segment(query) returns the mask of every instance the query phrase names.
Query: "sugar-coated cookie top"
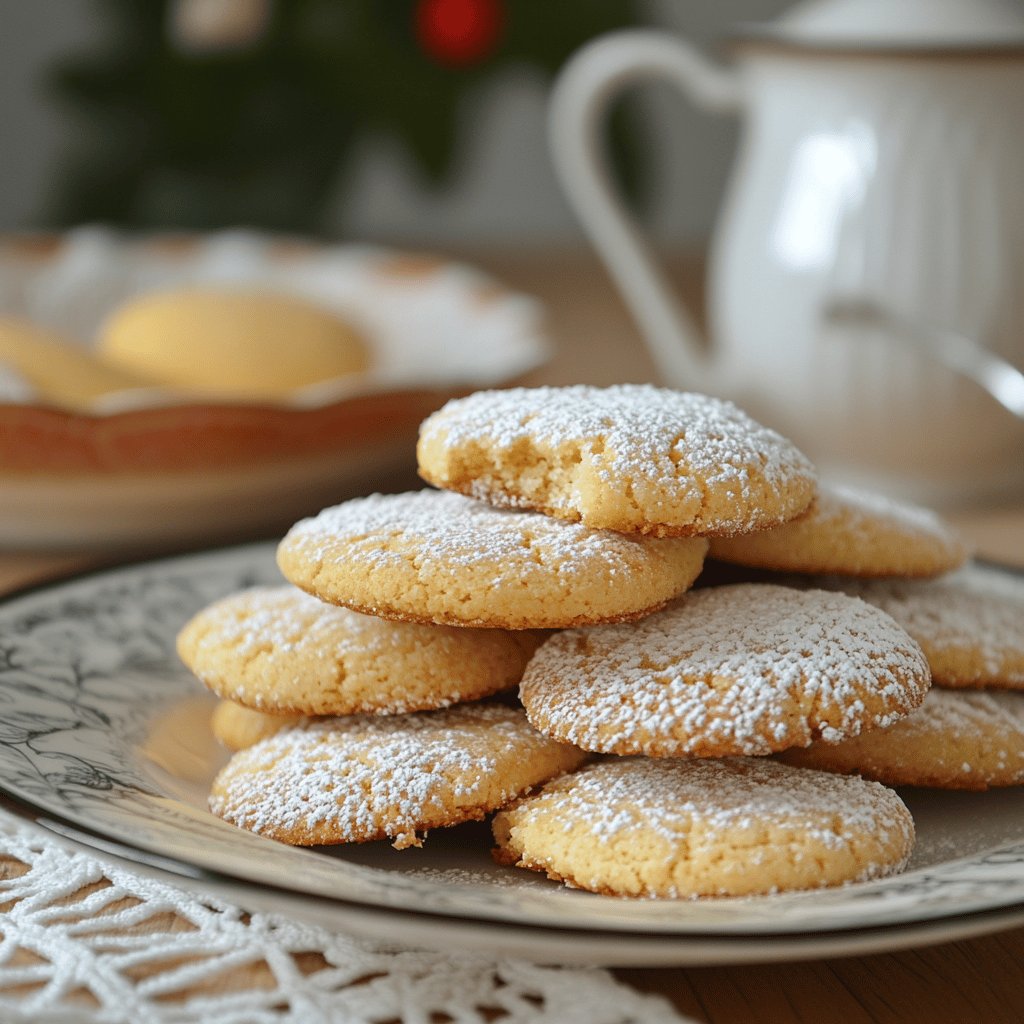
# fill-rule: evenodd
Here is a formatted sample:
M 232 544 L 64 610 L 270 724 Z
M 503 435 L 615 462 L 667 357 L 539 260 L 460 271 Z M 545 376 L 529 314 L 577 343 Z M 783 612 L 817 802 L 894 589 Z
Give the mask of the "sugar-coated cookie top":
M 982 790 L 995 786 L 1017 785 L 1024 780 L 1024 694 L 998 691 L 972 691 L 932 688 L 921 707 L 889 728 L 872 730 L 838 744 L 815 743 L 806 748 L 786 750 L 780 757 L 794 765 L 858 774 L 891 785 L 910 785 L 954 789 Z
M 930 510 L 859 489 L 821 483 L 816 498 L 806 514 L 777 528 L 740 537 L 714 539 L 710 557 L 743 565 L 774 570 L 822 574 L 833 573 L 868 577 L 931 576 L 957 568 L 969 556 L 965 543 L 948 524 Z
M 498 859 L 543 871 L 584 889 L 620 895 L 668 898 L 741 895 L 815 888 L 868 879 L 900 869 L 906 862 L 914 842 L 914 821 L 898 796 L 881 785 L 856 778 L 794 768 L 763 758 L 670 759 L 614 758 L 557 779 L 497 815 L 493 823 Z
M 520 690 L 531 721 L 548 733 L 588 749 L 619 753 L 645 752 L 658 756 L 760 754 L 808 744 L 817 737 L 834 740 L 894 721 L 920 704 L 931 680 L 921 649 L 890 617 L 865 602 L 836 593 L 797 590 L 766 584 L 740 584 L 691 592 L 666 609 L 632 625 L 566 631 L 547 640 L 528 665 Z
M 954 573 L 930 580 L 885 580 L 862 582 L 832 578 L 818 583 L 856 595 L 891 614 L 925 649 L 937 680 L 954 685 L 1024 686 L 1024 578 L 973 563 Z
M 1024 739 L 1024 694 L 1002 691 L 970 691 L 932 688 L 920 708 L 899 723 L 899 735 L 919 734 L 955 738 L 973 734 L 991 732 L 995 729 L 1015 731 Z
M 498 503 L 535 508 L 567 518 L 579 518 L 593 526 L 629 532 L 731 534 L 762 528 L 786 521 L 806 508 L 815 490 L 815 473 L 809 461 L 786 439 L 759 424 L 733 404 L 703 395 L 656 388 L 648 385 L 621 385 L 605 388 L 579 385 L 481 392 L 451 402 L 423 422 L 418 450 L 421 474 L 431 482 Z
M 831 483 L 820 483 L 817 497 L 818 515 L 825 517 L 838 515 L 841 508 L 845 509 L 851 521 L 851 530 L 869 531 L 871 522 L 884 521 L 911 534 L 934 537 L 939 542 L 962 549 L 963 543 L 952 528 L 932 510 L 884 495 L 858 488 Z
M 476 777 L 494 770 L 494 756 L 466 749 L 465 726 L 483 726 L 492 731 L 494 749 L 525 734 L 525 720 L 513 710 L 500 705 L 471 705 L 446 712 L 395 717 L 349 716 L 312 723 L 300 730 L 276 734 L 234 761 L 233 790 L 236 799 L 252 810 L 250 828 L 260 832 L 263 814 L 283 828 L 309 827 L 319 821 L 337 817 L 357 824 L 378 802 L 395 803 L 400 814 L 412 817 L 421 811 L 425 802 L 436 796 L 439 787 L 465 791 Z M 343 756 L 327 757 L 322 753 L 326 736 L 337 736 Z M 266 800 L 268 768 L 276 778 L 273 801 Z M 252 789 L 248 794 L 240 792 L 247 783 Z
M 552 808 L 574 827 L 582 827 L 598 842 L 607 843 L 625 831 L 650 830 L 673 842 L 699 832 L 703 840 L 757 827 L 769 828 L 781 826 L 799 832 L 806 841 L 837 848 L 846 844 L 845 832 L 871 833 L 881 826 L 901 830 L 912 841 L 913 829 L 908 814 L 893 814 L 894 807 L 903 807 L 897 795 L 880 784 L 818 771 L 795 769 L 767 758 L 728 757 L 703 759 L 672 759 L 622 758 L 595 763 L 547 786 L 543 793 Z
M 505 511 L 451 492 L 422 491 L 396 495 L 375 495 L 349 501 L 296 524 L 278 547 L 278 563 L 286 578 L 323 599 L 375 615 L 451 624 L 513 628 L 543 628 L 631 618 L 655 609 L 687 588 L 700 571 L 708 543 L 700 538 L 649 538 L 593 529 L 535 513 Z
M 540 638 L 533 633 L 461 628 L 384 620 L 325 603 L 292 586 L 254 587 L 226 596 L 196 614 L 180 632 L 177 646 L 181 658 L 206 686 L 219 695 L 260 710 L 314 714 L 397 713 L 428 709 L 485 696 L 515 684 Z
M 287 537 L 321 544 L 324 552 L 339 538 L 351 538 L 350 555 L 371 570 L 404 561 L 405 544 L 413 540 L 433 562 L 453 567 L 478 565 L 482 560 L 490 563 L 498 575 L 518 578 L 522 561 L 540 561 L 548 572 L 567 574 L 598 559 L 612 567 L 625 566 L 646 542 L 609 531 L 600 531 L 533 513 L 504 510 L 450 492 L 423 491 L 394 495 L 371 495 L 328 508 L 314 517 L 298 522 Z
M 287 841 L 362 841 L 386 835 L 397 836 L 400 845 L 416 844 L 415 830 L 459 820 L 458 809 L 478 805 L 492 809 L 528 787 L 580 762 L 582 753 L 552 742 L 533 730 L 520 710 L 500 705 L 466 704 L 439 711 L 396 717 L 354 716 L 324 719 L 299 728 L 284 730 L 236 754 L 214 782 L 210 803 L 213 812 L 243 827 Z

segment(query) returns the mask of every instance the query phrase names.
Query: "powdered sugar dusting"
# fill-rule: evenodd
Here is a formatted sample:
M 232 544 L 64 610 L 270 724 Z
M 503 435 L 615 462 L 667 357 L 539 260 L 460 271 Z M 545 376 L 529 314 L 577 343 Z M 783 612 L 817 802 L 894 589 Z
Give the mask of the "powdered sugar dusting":
M 661 756 L 741 754 L 766 754 L 824 737 L 837 740 L 867 727 L 888 725 L 920 704 L 929 685 L 929 671 L 920 648 L 890 617 L 860 600 L 821 591 L 803 592 L 767 584 L 743 584 L 690 592 L 667 609 L 633 625 L 616 625 L 566 631 L 549 639 L 528 664 L 520 694 L 530 719 L 542 730 L 587 749 L 617 753 L 645 753 Z
M 304 711 L 317 714 L 378 713 L 393 714 L 438 707 L 482 696 L 516 684 L 537 640 L 531 635 L 484 629 L 470 631 L 453 627 L 384 620 L 325 603 L 292 586 L 253 587 L 221 599 L 197 614 L 179 634 L 179 652 L 193 671 L 217 694 L 257 709 Z
M 675 842 L 692 833 L 695 819 L 699 819 L 701 831 L 710 836 L 760 823 L 796 829 L 823 845 L 838 848 L 846 841 L 840 829 L 868 832 L 877 828 L 879 810 L 900 802 L 892 791 L 877 783 L 865 783 L 843 776 L 791 768 L 769 759 L 724 758 L 681 760 L 660 760 L 637 757 L 604 762 L 581 769 L 560 786 L 559 801 L 567 822 L 582 824 L 597 841 L 607 843 L 627 828 L 648 828 Z
M 425 491 L 352 500 L 295 525 L 278 548 L 278 563 L 288 579 L 321 598 L 376 615 L 461 626 L 521 628 L 552 628 L 635 617 L 656 609 L 687 588 L 701 570 L 708 543 L 702 538 L 668 538 L 634 537 L 557 520 L 541 514 L 500 510 L 455 493 Z
M 953 738 L 969 734 L 985 736 L 999 730 L 1018 735 L 1016 755 L 1024 770 L 1024 694 L 995 691 L 972 692 L 934 688 L 930 691 L 921 707 L 899 724 L 900 734 L 916 733 Z
M 1015 688 L 1024 687 L 1024 582 L 1019 577 L 974 563 L 958 571 L 932 580 L 892 580 L 861 582 L 838 577 L 814 581 L 816 585 L 856 595 L 887 612 L 921 644 L 932 663 L 937 683 L 989 685 Z M 955 664 L 946 667 L 951 658 Z
M 869 529 L 880 520 L 907 533 L 930 538 L 952 549 L 962 550 L 962 542 L 954 530 L 933 511 L 923 507 L 895 500 L 880 494 L 838 484 L 820 484 L 817 500 L 817 513 L 824 519 L 834 519 L 844 514 L 864 529 Z
M 288 729 L 236 754 L 214 782 L 210 803 L 211 811 L 245 829 L 299 843 L 361 841 L 390 836 L 397 846 L 418 845 L 415 831 L 480 816 L 484 802 L 489 810 L 514 797 L 525 785 L 514 778 L 504 787 L 497 779 L 517 764 L 528 765 L 555 746 L 530 727 L 521 711 L 500 705 L 463 705 L 443 711 L 396 717 L 354 716 L 317 721 L 300 729 Z
M 862 577 L 927 577 L 959 567 L 967 557 L 967 547 L 954 530 L 930 510 L 893 500 L 877 494 L 841 486 L 822 484 L 807 514 L 769 530 L 736 537 L 713 540 L 711 554 L 713 558 L 766 569 L 810 573 L 832 573 Z
M 240 666 L 269 657 L 288 662 L 309 642 L 311 636 L 329 631 L 336 634 L 330 647 L 353 646 L 350 635 L 359 636 L 369 630 L 360 627 L 373 621 L 346 609 L 324 604 L 297 588 L 261 586 L 235 593 L 201 611 L 183 630 L 182 635 L 196 651 L 187 660 L 193 663 L 190 667 L 201 669 L 206 656 L 222 657 L 223 649 L 232 651 Z M 233 693 L 224 694 L 229 699 L 244 699 L 249 688 L 240 685 Z
M 795 877 L 811 876 L 820 884 L 862 880 L 902 868 L 914 841 L 913 819 L 897 795 L 882 785 L 857 778 L 793 768 L 768 759 L 732 758 L 685 760 L 624 758 L 600 762 L 548 784 L 537 796 L 528 798 L 507 814 L 524 821 L 540 813 L 573 834 L 573 848 L 584 851 L 589 841 L 609 850 L 609 856 L 591 855 L 591 863 L 619 865 L 623 849 L 635 850 L 640 857 L 652 857 L 651 835 L 663 842 L 665 879 L 656 895 L 676 896 L 712 892 L 727 893 L 739 873 L 751 879 L 765 872 L 763 892 L 773 883 L 785 888 L 789 865 Z M 838 880 L 828 864 L 808 871 L 808 861 L 833 857 L 841 876 Z M 577 869 L 575 881 L 602 891 L 600 878 L 588 879 Z M 688 883 L 683 892 L 667 886 L 669 879 Z
M 893 785 L 918 785 L 957 789 L 980 789 L 1024 783 L 1024 694 L 998 691 L 979 692 L 932 688 L 921 707 L 888 729 L 874 730 L 840 744 L 816 743 L 803 750 L 790 750 L 781 756 L 790 763 L 836 771 L 853 772 Z
M 227 599 L 237 606 L 237 614 L 221 620 L 217 640 L 234 648 L 245 659 L 271 648 L 285 655 L 290 654 L 319 622 L 336 624 L 345 631 L 338 636 L 342 642 L 349 642 L 349 634 L 364 634 L 372 620 L 353 612 L 325 604 L 293 587 L 257 587 Z
M 537 449 L 545 459 L 568 447 L 611 492 L 634 491 L 655 522 L 672 523 L 671 519 L 659 519 L 659 512 L 690 508 L 695 518 L 709 501 L 726 496 L 715 508 L 714 531 L 738 532 L 764 525 L 770 503 L 785 509 L 774 521 L 784 521 L 805 507 L 813 489 L 814 471 L 809 461 L 786 439 L 757 423 L 731 403 L 695 393 L 677 392 L 645 385 L 620 385 L 603 389 L 581 385 L 562 388 L 540 387 L 481 392 L 450 402 L 421 426 L 421 444 L 485 446 L 500 458 L 525 446 Z M 583 495 L 576 492 L 570 499 L 576 506 L 587 505 Z
M 597 530 L 534 513 L 503 510 L 452 492 L 421 491 L 395 495 L 372 495 L 323 510 L 318 516 L 298 522 L 285 540 L 311 541 L 320 547 L 316 553 L 327 558 L 340 538 L 346 542 L 346 556 L 371 570 L 405 563 L 405 545 L 413 541 L 434 564 L 444 563 L 453 567 L 476 565 L 483 561 L 494 562 L 496 583 L 520 578 L 523 561 L 538 563 L 545 573 L 565 574 L 598 561 L 612 570 L 625 570 L 647 546 L 659 542 Z M 399 541 L 402 547 L 390 547 L 386 541 Z

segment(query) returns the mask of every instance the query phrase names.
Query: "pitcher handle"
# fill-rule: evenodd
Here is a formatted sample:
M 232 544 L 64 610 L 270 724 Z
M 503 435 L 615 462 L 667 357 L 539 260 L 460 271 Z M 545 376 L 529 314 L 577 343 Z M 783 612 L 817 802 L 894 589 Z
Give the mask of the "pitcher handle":
M 734 113 L 743 106 L 739 75 L 712 63 L 690 44 L 659 31 L 631 30 L 606 35 L 587 45 L 571 58 L 554 84 L 549 111 L 549 142 L 563 190 L 641 326 L 660 376 L 668 383 L 692 382 L 701 372 L 698 355 L 703 346 L 692 317 L 676 299 L 650 249 L 615 190 L 601 142 L 601 125 L 611 100 L 628 87 L 643 80 L 666 79 L 676 85 L 696 106 L 713 112 Z

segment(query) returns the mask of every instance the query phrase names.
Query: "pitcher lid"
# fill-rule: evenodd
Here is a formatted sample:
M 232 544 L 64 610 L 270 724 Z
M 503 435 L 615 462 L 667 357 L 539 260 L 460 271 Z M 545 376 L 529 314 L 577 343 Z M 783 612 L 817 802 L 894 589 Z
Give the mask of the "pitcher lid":
M 803 0 L 772 23 L 740 27 L 739 39 L 780 43 L 797 47 L 850 51 L 895 52 L 960 52 L 1024 48 L 1024 11 L 1011 0 Z

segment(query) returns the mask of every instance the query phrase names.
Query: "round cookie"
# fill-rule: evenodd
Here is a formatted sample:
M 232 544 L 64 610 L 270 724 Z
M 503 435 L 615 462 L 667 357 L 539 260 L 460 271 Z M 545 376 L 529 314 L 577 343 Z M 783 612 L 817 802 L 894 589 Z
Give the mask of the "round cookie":
M 232 751 L 244 749 L 289 727 L 303 727 L 315 719 L 299 714 L 271 714 L 251 709 L 229 700 L 220 700 L 211 715 L 211 729 L 216 739 L 224 746 Z
M 89 409 L 97 399 L 109 393 L 148 386 L 152 383 L 135 374 L 105 365 L 81 344 L 27 321 L 13 318 L 0 318 L 0 363 L 10 368 L 23 382 L 32 398 L 39 401 L 76 409 Z
M 495 859 L 540 871 L 577 888 L 621 896 L 674 898 L 708 896 L 739 896 L 824 887 L 875 878 L 901 870 L 915 842 L 911 813 L 891 789 L 857 778 L 791 768 L 766 759 L 742 758 L 654 761 L 643 757 L 602 761 L 550 782 L 539 793 L 521 799 L 494 817 Z
M 776 526 L 806 510 L 816 489 L 814 467 L 788 440 L 756 423 L 733 404 L 702 395 L 631 384 L 604 388 L 581 386 L 484 391 L 450 402 L 422 423 L 417 451 L 420 475 L 430 483 L 502 506 L 532 509 L 597 528 L 656 535 L 729 535 Z
M 377 495 L 349 501 L 296 524 L 278 547 L 278 564 L 286 579 L 326 601 L 385 618 L 453 625 L 515 629 L 552 628 L 638 618 L 657 609 L 690 586 L 702 567 L 707 542 L 699 538 L 646 538 L 595 530 L 534 513 L 505 511 L 451 492 L 422 491 L 396 495 Z
M 585 755 L 578 749 L 551 741 L 532 729 L 521 711 L 498 704 L 470 704 L 414 715 L 386 717 L 358 716 L 322 720 L 302 729 L 285 730 L 235 755 L 213 782 L 209 806 L 215 814 L 241 827 L 293 845 L 317 845 L 393 838 L 396 849 L 420 844 L 417 832 L 480 818 L 546 780 L 581 763 Z
M 869 731 L 834 745 L 818 742 L 804 749 L 788 751 L 780 755 L 788 764 L 845 773 L 853 773 L 891 785 L 911 785 L 947 789 L 978 790 L 1024 783 L 1024 694 L 1005 692 L 972 692 L 932 689 L 919 709 L 887 728 Z
M 756 568 L 800 573 L 833 574 L 868 577 L 889 576 L 914 577 L 938 575 L 962 565 L 969 553 L 957 534 L 931 511 L 858 490 L 822 484 L 809 512 L 797 519 L 773 529 L 738 537 L 712 539 L 710 558 Z
M 918 645 L 886 614 L 860 600 L 825 591 L 803 591 L 767 584 L 741 584 L 693 591 L 667 609 L 631 626 L 611 625 L 556 634 L 542 645 L 527 667 L 519 691 L 530 721 L 545 734 L 591 751 L 659 757 L 719 757 L 729 755 L 760 755 L 807 744 L 820 737 L 836 740 L 895 721 L 920 705 L 929 686 L 928 666 Z
M 393 714 L 438 708 L 487 696 L 517 684 L 542 635 L 527 631 L 475 630 L 383 620 L 324 603 L 292 586 L 254 588 L 223 598 L 198 613 L 179 633 L 177 644 L 180 657 L 196 676 L 217 695 L 255 709 L 271 712 L 317 715 L 368 713 Z
M 1024 689 L 1024 578 L 973 563 L 954 573 L 931 580 L 897 580 L 859 581 L 831 578 L 813 583 L 856 595 L 887 612 L 920 644 L 931 667 L 933 685 L 952 688 Z
M 319 381 L 363 371 L 369 364 L 368 349 L 356 329 L 323 307 L 297 296 L 253 290 L 217 290 L 192 287 L 139 295 L 113 312 L 102 327 L 98 344 L 102 359 L 114 366 L 184 390 L 228 398 L 274 398 Z

